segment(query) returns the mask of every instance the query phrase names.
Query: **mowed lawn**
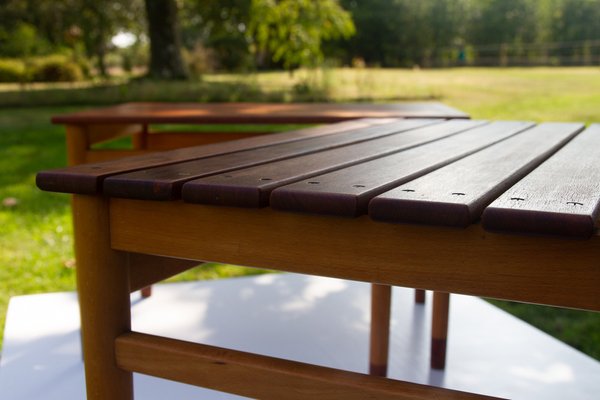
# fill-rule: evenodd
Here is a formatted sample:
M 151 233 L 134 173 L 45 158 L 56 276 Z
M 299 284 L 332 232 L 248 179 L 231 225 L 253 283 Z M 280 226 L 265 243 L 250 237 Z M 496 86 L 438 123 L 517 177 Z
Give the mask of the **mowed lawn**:
M 17 94 L 11 85 L 0 86 L 0 105 L 7 103 L 2 100 L 2 89 L 7 97 L 18 98 L 19 107 L 0 108 L 0 257 L 0 336 L 3 330 L 9 298 L 16 295 L 71 290 L 75 287 L 71 221 L 68 196 L 42 192 L 35 188 L 35 172 L 65 165 L 66 160 L 62 127 L 51 125 L 49 121 L 52 115 L 79 110 L 106 103 L 139 100 L 194 101 L 211 98 L 206 91 L 232 87 L 238 84 L 253 88 L 233 98 L 222 98 L 222 93 L 215 94 L 219 100 L 251 101 L 256 100 L 272 100 L 325 99 L 331 101 L 440 101 L 470 113 L 473 118 L 545 121 L 581 121 L 587 123 L 600 122 L 600 68 L 537 68 L 418 70 L 350 69 L 331 69 L 316 73 L 298 72 L 294 74 L 271 72 L 248 75 L 208 75 L 199 83 L 137 83 L 112 89 L 90 86 L 82 92 L 80 88 L 39 86 Z M 600 360 L 600 313 L 584 312 L 502 302 L 495 303 Z M 228 265 L 212 264 L 186 273 L 174 279 L 209 279 L 261 272 Z M 45 104 L 62 104 L 58 106 L 31 107 L 30 102 Z M 71 94 L 80 103 L 69 105 Z

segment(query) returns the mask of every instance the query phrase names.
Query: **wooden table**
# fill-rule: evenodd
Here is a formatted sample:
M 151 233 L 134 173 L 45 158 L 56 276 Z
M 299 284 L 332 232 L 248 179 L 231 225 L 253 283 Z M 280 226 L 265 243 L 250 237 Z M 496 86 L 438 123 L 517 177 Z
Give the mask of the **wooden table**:
M 234 125 L 239 124 L 249 125 L 268 124 L 326 124 L 362 118 L 442 118 L 446 119 L 469 118 L 468 114 L 437 102 L 413 103 L 383 103 L 379 104 L 365 103 L 344 104 L 340 103 L 130 103 L 67 114 L 58 115 L 52 118 L 52 122 L 66 126 L 69 165 L 109 160 L 134 155 L 255 136 L 265 134 L 260 125 L 254 130 L 226 132 L 189 131 L 189 125 L 218 124 Z M 93 145 L 131 135 L 133 144 L 131 149 L 98 149 Z M 183 129 L 173 130 L 175 125 L 184 125 Z M 159 125 L 169 124 L 166 128 Z
M 167 150 L 252 137 L 266 134 L 264 125 L 299 124 L 327 124 L 364 118 L 384 119 L 389 118 L 469 119 L 468 114 L 437 102 L 409 103 L 354 103 L 350 104 L 330 103 L 130 103 L 54 116 L 51 122 L 65 125 L 68 165 L 72 165 L 109 160 Z M 373 286 L 374 305 L 374 318 L 389 321 L 390 287 Z M 225 124 L 230 128 L 235 125 L 245 125 L 243 130 L 217 132 L 190 130 L 190 125 L 201 125 L 205 124 Z M 97 148 L 96 145 L 128 136 L 132 139 L 132 148 L 108 149 Z M 443 332 L 447 324 L 447 305 L 439 304 L 433 319 Z M 431 357 L 432 365 L 443 369 L 445 362 L 445 351 L 441 348 Z M 387 354 L 387 342 L 374 339 L 374 343 L 381 343 L 378 353 Z M 416 301 L 422 304 L 425 300 L 425 290 L 416 290 Z M 387 367 L 373 364 L 372 370 L 384 376 Z M 141 288 L 143 297 L 151 296 L 151 286 Z M 436 301 L 446 296 L 440 294 L 434 294 Z M 248 125 L 256 127 L 248 131 Z
M 415 384 L 132 332 L 130 328 L 130 291 L 176 273 L 200 261 L 216 261 L 370 282 L 600 311 L 600 238 L 596 232 L 600 199 L 600 124 L 584 130 L 581 124 L 467 121 L 399 120 L 366 120 L 143 156 L 106 163 L 81 165 L 37 174 L 39 188 L 74 194 L 75 231 L 79 238 L 76 249 L 88 399 L 132 399 L 132 371 L 252 397 L 265 398 L 392 398 L 411 399 L 448 398 L 479 398 L 483 396 Z

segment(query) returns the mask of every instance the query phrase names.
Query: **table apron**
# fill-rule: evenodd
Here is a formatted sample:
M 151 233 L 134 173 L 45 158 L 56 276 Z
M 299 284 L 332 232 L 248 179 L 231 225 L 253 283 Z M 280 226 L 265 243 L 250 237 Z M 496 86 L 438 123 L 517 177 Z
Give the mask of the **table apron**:
M 588 240 L 568 240 L 560 238 L 536 237 L 496 234 L 483 231 L 479 223 L 463 229 L 374 222 L 367 217 L 346 218 L 278 212 L 271 209 L 249 209 L 196 205 L 179 202 L 155 202 L 120 199 L 110 199 L 110 231 L 112 249 L 204 261 L 210 261 L 377 283 L 551 305 L 600 311 L 600 237 L 595 236 Z

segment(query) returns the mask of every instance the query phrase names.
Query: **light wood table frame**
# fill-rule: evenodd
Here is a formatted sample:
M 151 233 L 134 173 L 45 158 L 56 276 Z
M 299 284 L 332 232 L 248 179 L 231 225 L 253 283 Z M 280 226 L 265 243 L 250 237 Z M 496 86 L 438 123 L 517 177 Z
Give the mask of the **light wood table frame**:
M 374 222 L 366 216 L 353 219 L 281 212 L 270 209 L 245 209 L 188 204 L 180 202 L 155 202 L 74 195 L 75 231 L 82 240 L 77 241 L 78 281 L 80 294 L 88 399 L 132 399 L 132 371 L 256 398 L 329 398 L 352 399 L 376 398 L 418 399 L 443 398 L 485 398 L 476 395 L 310 365 L 258 355 L 130 332 L 130 291 L 133 287 L 152 282 L 160 275 L 179 272 L 181 265 L 174 262 L 175 270 L 169 270 L 169 260 L 215 261 L 369 282 L 378 284 L 425 288 L 433 290 L 600 311 L 600 267 L 600 239 L 597 235 L 586 241 L 487 233 L 477 224 L 462 230 L 434 227 Z M 154 267 L 140 268 L 139 257 L 165 261 L 159 274 Z

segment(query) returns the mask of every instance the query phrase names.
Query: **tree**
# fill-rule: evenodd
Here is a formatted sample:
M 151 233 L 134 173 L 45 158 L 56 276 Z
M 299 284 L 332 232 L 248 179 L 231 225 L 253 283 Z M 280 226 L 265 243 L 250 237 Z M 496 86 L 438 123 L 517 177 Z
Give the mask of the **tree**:
M 145 0 L 146 9 L 150 42 L 150 63 L 149 76 L 153 78 L 162 79 L 185 79 L 189 76 L 181 55 L 181 42 L 178 30 L 177 7 L 175 0 Z
M 508 65 L 509 55 L 519 60 L 523 60 L 526 54 L 523 49 L 523 44 L 535 43 L 540 35 L 540 31 L 538 14 L 539 6 L 537 0 L 487 0 L 478 2 L 476 12 L 469 24 L 470 28 L 469 37 L 470 43 L 480 48 L 478 52 L 481 59 L 487 58 L 492 65 Z
M 300 66 L 316 66 L 323 61 L 322 42 L 328 40 L 349 37 L 355 33 L 355 28 L 350 14 L 341 7 L 337 0 L 322 0 L 318 1 L 304 0 L 252 0 L 250 14 L 249 34 L 255 40 L 256 52 L 270 55 L 273 61 L 282 63 L 284 68 L 290 71 Z
M 209 49 L 214 58 L 212 61 L 214 66 L 230 71 L 247 69 L 253 66 L 253 59 L 250 50 L 250 44 L 251 38 L 248 37 L 247 30 L 250 19 L 250 0 L 193 0 L 183 3 L 181 18 L 182 37 L 184 46 L 188 49 L 192 49 L 199 45 Z

